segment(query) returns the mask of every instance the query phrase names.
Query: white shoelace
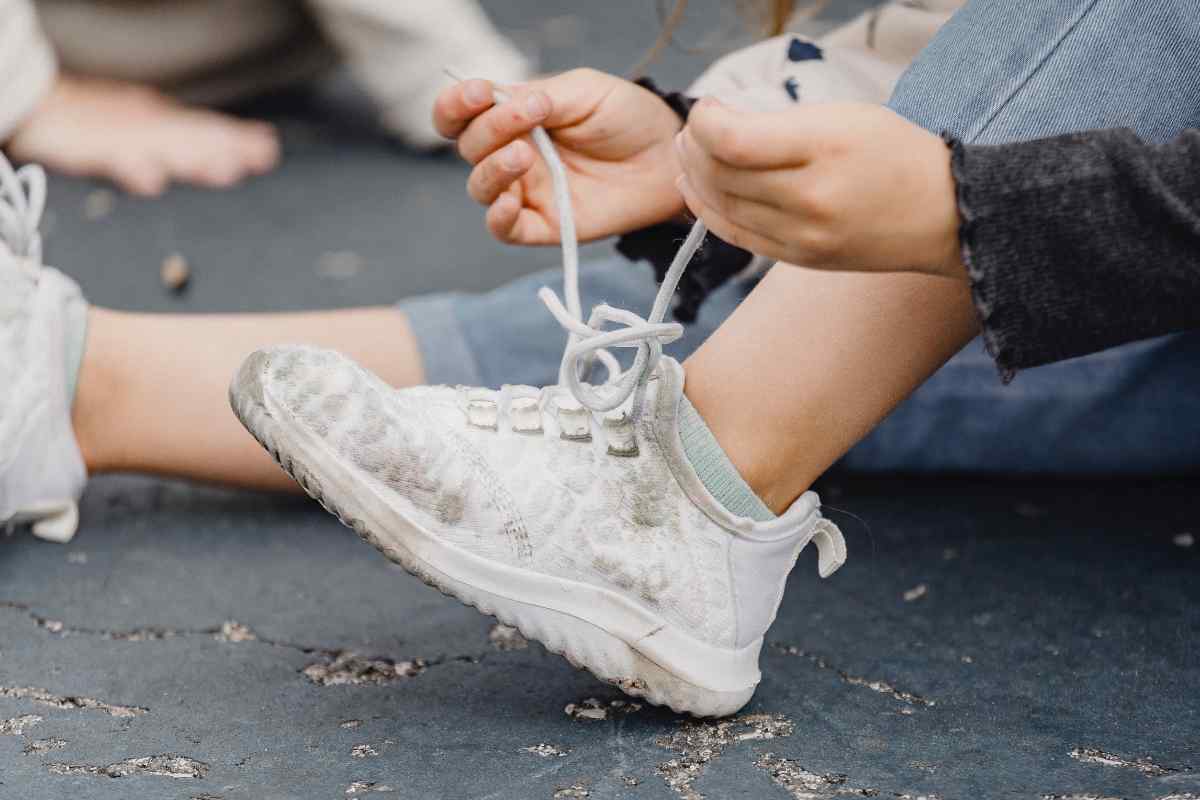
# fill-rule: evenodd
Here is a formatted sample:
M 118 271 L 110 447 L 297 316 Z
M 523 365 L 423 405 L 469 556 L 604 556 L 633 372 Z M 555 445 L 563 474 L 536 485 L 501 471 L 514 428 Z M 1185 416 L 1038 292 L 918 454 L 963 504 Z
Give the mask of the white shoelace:
M 566 305 L 550 287 L 542 287 L 537 295 L 569 335 L 560 366 L 559 385 L 566 385 L 581 405 L 595 412 L 605 412 L 617 408 L 634 395 L 630 416 L 636 418 L 640 415 L 647 383 L 662 355 L 663 346 L 680 338 L 684 332 L 682 324 L 664 321 L 670 303 L 683 272 L 702 243 L 708 230 L 700 220 L 696 222 L 675 256 L 660 287 L 649 315 L 644 318 L 631 311 L 602 304 L 594 307 L 586 324 L 583 320 L 579 287 L 578 244 L 566 170 L 547 132 L 540 125 L 533 130 L 532 138 L 550 172 L 559 222 Z M 633 366 L 622 374 L 618 360 L 608 351 L 612 347 L 638 348 Z M 608 371 L 605 381 L 598 385 L 585 382 L 584 378 L 598 359 Z M 510 95 L 496 88 L 494 94 L 496 103 L 506 102 Z M 611 330 L 603 328 L 608 324 L 622 326 Z M 456 81 L 463 79 L 447 71 Z
M 42 264 L 42 241 L 39 228 L 46 202 L 46 178 L 43 169 L 36 165 L 27 165 L 15 171 L 9 161 L 0 153 L 0 238 L 20 261 L 27 260 L 35 266 Z

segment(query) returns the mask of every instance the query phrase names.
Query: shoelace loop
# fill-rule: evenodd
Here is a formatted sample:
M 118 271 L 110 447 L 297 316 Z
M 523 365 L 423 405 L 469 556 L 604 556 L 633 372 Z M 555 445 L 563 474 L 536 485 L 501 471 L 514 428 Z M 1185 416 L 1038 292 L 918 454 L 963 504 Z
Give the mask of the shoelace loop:
M 550 173 L 558 217 L 563 263 L 565 304 L 550 287 L 542 287 L 537 295 L 569 335 L 560 366 L 559 385 L 566 385 L 581 405 L 600 414 L 618 408 L 634 394 L 631 413 L 635 419 L 640 415 L 646 386 L 662 355 L 663 346 L 680 338 L 683 333 L 682 324 L 664 321 L 672 297 L 684 270 L 703 241 L 707 231 L 703 223 L 697 220 L 677 253 L 660 287 L 649 315 L 644 318 L 631 311 L 602 304 L 594 308 L 587 323 L 583 322 L 578 273 L 578 244 L 566 170 L 547 132 L 540 125 L 533 130 L 532 138 Z M 617 358 L 608 351 L 612 347 L 637 348 L 633 366 L 622 374 Z M 597 359 L 608 371 L 604 383 L 597 385 L 584 381 Z M 511 97 L 501 89 L 494 89 L 496 103 L 505 102 Z M 459 81 L 463 80 L 447 70 L 447 74 Z M 604 329 L 605 325 L 619 326 L 614 329 Z
M 43 169 L 36 165 L 27 165 L 15 171 L 7 159 L 0 153 L 0 238 L 19 261 L 26 260 L 36 265 L 42 264 L 42 242 L 39 227 L 45 207 L 46 195 L 46 177 Z

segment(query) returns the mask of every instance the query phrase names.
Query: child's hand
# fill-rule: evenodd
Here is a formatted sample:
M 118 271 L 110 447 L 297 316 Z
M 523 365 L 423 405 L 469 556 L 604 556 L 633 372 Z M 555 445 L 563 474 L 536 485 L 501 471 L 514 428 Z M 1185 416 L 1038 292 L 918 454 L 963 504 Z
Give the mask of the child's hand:
M 470 79 L 443 90 L 434 107 L 434 124 L 443 135 L 457 140 L 459 153 L 474 166 L 468 181 L 468 194 L 487 208 L 486 223 L 492 234 L 503 242 L 531 245 L 559 242 L 558 220 L 548 169 L 538 155 L 529 135 L 533 128 L 541 124 L 554 141 L 568 174 L 579 238 L 584 241 L 622 233 L 670 218 L 684 209 L 674 182 L 680 171 L 672 139 L 683 123 L 660 98 L 631 82 L 593 70 L 580 69 L 542 80 L 503 89 L 512 99 L 495 106 L 490 82 Z
M 705 99 L 693 108 L 686 128 L 676 140 L 685 175 L 678 184 L 688 206 L 720 238 L 759 254 L 806 267 L 848 270 L 915 271 L 965 278 L 958 241 L 959 219 L 948 149 L 941 140 L 883 107 L 861 104 L 831 105 L 814 104 L 779 113 L 744 113 Z
M 4 148 L 17 160 L 39 162 L 54 171 L 76 175 L 107 178 L 133 194 L 154 195 L 163 192 L 172 181 L 217 188 L 232 186 L 244 178 L 271 170 L 279 160 L 279 141 L 274 128 L 266 123 L 244 121 L 219 113 L 185 106 L 150 88 L 128 83 L 60 77 L 51 92 L 13 134 Z

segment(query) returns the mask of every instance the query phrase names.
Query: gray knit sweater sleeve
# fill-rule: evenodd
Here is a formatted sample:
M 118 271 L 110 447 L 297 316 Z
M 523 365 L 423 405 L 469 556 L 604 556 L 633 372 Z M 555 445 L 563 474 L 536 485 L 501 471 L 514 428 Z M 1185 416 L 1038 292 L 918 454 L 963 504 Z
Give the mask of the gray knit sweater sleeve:
M 962 220 L 962 248 L 988 348 L 1006 378 L 1019 369 L 1090 353 L 1131 341 L 1200 327 L 1200 132 L 1189 131 L 1166 145 L 1146 144 L 1128 130 L 1103 130 L 1006 145 L 964 145 L 952 141 L 954 171 Z

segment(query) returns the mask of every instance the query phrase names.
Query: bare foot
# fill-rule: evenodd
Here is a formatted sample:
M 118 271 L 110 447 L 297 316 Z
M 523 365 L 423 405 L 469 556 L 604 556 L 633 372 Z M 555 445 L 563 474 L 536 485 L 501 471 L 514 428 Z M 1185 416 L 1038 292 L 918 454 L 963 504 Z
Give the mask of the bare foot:
M 107 178 L 133 194 L 158 195 L 174 181 L 214 188 L 230 187 L 248 176 L 266 173 L 277 165 L 280 153 L 279 138 L 273 126 L 264 122 L 241 120 L 222 113 L 186 106 L 154 89 L 134 84 L 63 76 L 32 114 L 17 128 L 5 148 L 17 160 L 37 162 L 54 171 L 75 175 Z

